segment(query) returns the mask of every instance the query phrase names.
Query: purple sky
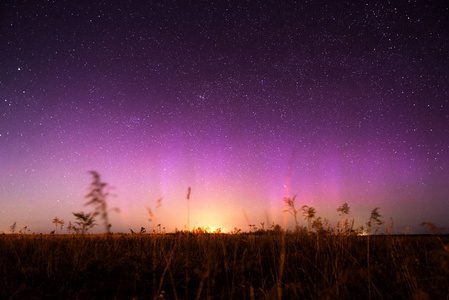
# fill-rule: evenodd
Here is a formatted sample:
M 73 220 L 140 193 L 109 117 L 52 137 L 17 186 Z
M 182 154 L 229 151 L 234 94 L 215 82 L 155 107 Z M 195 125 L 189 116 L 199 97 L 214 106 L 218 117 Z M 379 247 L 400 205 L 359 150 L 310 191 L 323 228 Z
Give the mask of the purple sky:
M 54 229 L 53 217 L 74 222 L 72 212 L 91 211 L 84 204 L 92 170 L 99 172 L 105 182 L 114 187 L 110 205 L 121 208 L 120 214 L 111 213 L 112 232 L 151 228 L 146 207 L 150 206 L 156 214 L 156 221 L 169 230 L 185 228 L 187 221 L 186 188 L 191 187 L 191 226 L 207 226 L 228 231 L 236 227 L 248 230 L 248 224 L 282 223 L 283 197 L 297 195 L 296 206 L 315 206 L 318 215 L 336 222 L 339 218 L 336 208 L 347 201 L 357 226 L 367 222 L 372 209 L 378 206 L 384 219 L 394 218 L 397 232 L 422 232 L 421 222 L 432 222 L 441 227 L 449 227 L 449 6 L 446 1 L 348 1 L 217 1 L 112 1 L 7 1 L 2 4 L 0 22 L 0 232 L 9 232 L 9 226 L 17 221 L 17 229 L 27 226 L 33 232 L 48 232 Z M 156 200 L 162 197 L 162 205 L 156 210 Z M 288 215 L 288 226 L 293 227 L 293 219 Z M 102 232 L 105 228 L 98 226 L 93 232 Z M 291 179 L 286 179 L 291 165 Z

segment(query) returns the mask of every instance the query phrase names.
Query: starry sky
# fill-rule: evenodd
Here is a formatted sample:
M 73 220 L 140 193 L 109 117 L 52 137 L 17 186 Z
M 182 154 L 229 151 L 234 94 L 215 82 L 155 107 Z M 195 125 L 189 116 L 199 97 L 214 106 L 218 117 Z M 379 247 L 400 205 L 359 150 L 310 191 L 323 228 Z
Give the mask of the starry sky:
M 157 222 L 170 231 L 187 227 L 187 190 L 190 186 L 190 227 L 204 226 L 225 231 L 274 222 L 294 228 L 293 218 L 285 215 L 283 198 L 296 196 L 296 206 L 308 205 L 317 208 L 317 215 L 336 223 L 340 218 L 335 209 L 347 201 L 356 225 L 367 223 L 372 209 L 379 207 L 384 220 L 394 219 L 396 233 L 422 233 L 421 221 L 432 222 L 441 227 L 449 227 L 449 40 L 449 4 L 442 0 L 416 1 L 125 1 L 43 1 L 6 0 L 0 6 L 0 232 L 9 232 L 10 225 L 17 221 L 17 229 L 27 226 L 33 232 L 47 233 L 54 229 L 53 217 L 74 222 L 72 212 L 91 211 L 92 207 L 84 206 L 91 178 L 89 171 L 96 170 L 111 188 L 110 207 L 120 207 L 121 213 L 110 213 L 113 232 L 127 232 L 145 227 L 150 231 Z M 151 207 L 156 217 L 152 224 L 148 220 L 147 207 Z M 103 232 L 105 227 L 98 226 L 92 232 Z M 301 216 L 300 225 L 307 225 Z

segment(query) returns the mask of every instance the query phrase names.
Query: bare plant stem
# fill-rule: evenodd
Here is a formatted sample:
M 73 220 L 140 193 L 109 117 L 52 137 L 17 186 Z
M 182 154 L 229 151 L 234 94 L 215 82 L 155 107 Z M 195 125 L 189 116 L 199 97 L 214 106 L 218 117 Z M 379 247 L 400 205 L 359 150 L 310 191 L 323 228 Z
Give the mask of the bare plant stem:
M 190 201 L 191 187 L 188 187 L 187 198 L 186 196 L 187 200 L 187 231 L 190 231 Z
M 370 235 L 371 227 L 368 232 L 367 243 L 367 258 L 368 276 L 368 294 L 369 300 L 371 300 L 371 278 L 370 261 Z
M 153 271 L 153 295 L 156 295 L 156 259 L 157 241 L 157 236 L 153 236 Z
M 189 268 L 188 270 L 189 264 L 189 249 L 188 247 L 186 253 L 185 258 L 186 278 L 186 288 L 185 286 L 186 299 L 188 299 L 188 285 L 190 280 L 189 273 Z M 191 187 L 188 187 L 187 196 L 187 238 L 189 237 L 190 233 L 190 201 Z
M 279 272 L 277 282 L 277 289 L 278 299 L 281 300 L 282 298 L 282 279 L 285 261 L 286 253 L 286 245 L 285 247 L 286 240 L 285 242 L 286 231 L 284 230 L 282 234 L 280 259 L 279 264 Z
M 170 256 L 165 258 L 166 264 L 166 265 L 160 279 L 158 289 L 156 294 L 154 294 L 156 300 L 157 299 L 158 299 L 160 294 L 161 294 L 164 278 L 167 271 L 169 271 L 169 268 L 175 252 L 177 245 L 177 243 L 175 243 L 171 251 Z M 174 291 L 175 299 L 177 299 L 176 291 L 174 288 Z M 173 283 L 173 279 L 171 277 L 171 279 Z

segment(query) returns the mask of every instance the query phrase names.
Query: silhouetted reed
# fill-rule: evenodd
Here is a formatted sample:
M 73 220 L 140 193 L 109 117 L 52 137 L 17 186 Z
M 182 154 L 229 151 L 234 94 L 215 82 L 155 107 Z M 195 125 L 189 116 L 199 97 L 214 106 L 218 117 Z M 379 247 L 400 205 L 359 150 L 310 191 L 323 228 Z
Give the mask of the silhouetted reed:
M 109 221 L 109 211 L 111 210 L 119 213 L 119 208 L 115 207 L 111 209 L 108 208 L 108 198 L 110 195 L 108 188 L 109 187 L 107 183 L 101 181 L 99 173 L 95 171 L 90 171 L 91 176 L 92 174 L 93 180 L 89 189 L 89 193 L 85 196 L 88 200 L 85 205 L 93 205 L 95 208 L 95 212 L 99 214 L 103 220 L 107 233 L 110 233 L 111 224 Z

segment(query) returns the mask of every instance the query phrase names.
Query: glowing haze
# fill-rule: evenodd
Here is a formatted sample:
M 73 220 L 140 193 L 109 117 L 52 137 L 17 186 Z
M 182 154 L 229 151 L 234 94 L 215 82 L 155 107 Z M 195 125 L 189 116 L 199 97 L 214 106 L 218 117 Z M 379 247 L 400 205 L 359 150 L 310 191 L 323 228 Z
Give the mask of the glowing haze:
M 16 220 L 18 229 L 27 226 L 34 233 L 54 230 L 53 217 L 74 222 L 72 212 L 91 211 L 84 204 L 91 178 L 88 172 L 95 169 L 114 190 L 108 205 L 122 209 L 119 214 L 111 213 L 112 232 L 153 229 L 146 207 L 151 207 L 158 223 L 168 231 L 187 226 L 187 189 L 191 186 L 190 227 L 204 226 L 225 231 L 261 224 L 282 223 L 283 197 L 297 195 L 297 207 L 307 205 L 315 207 L 318 215 L 335 221 L 339 218 L 336 208 L 347 201 L 358 226 L 366 222 L 372 209 L 379 206 L 384 219 L 394 218 L 397 232 L 420 232 L 422 221 L 433 222 L 441 227 L 448 227 L 449 195 L 449 63 L 448 4 L 444 1 L 372 2 L 308 1 L 188 1 L 103 2 L 99 1 L 5 1 L 1 9 L 0 88 L 0 231 L 7 232 Z M 156 209 L 156 200 L 162 197 L 162 205 Z M 105 229 L 98 225 L 93 232 L 101 232 Z

